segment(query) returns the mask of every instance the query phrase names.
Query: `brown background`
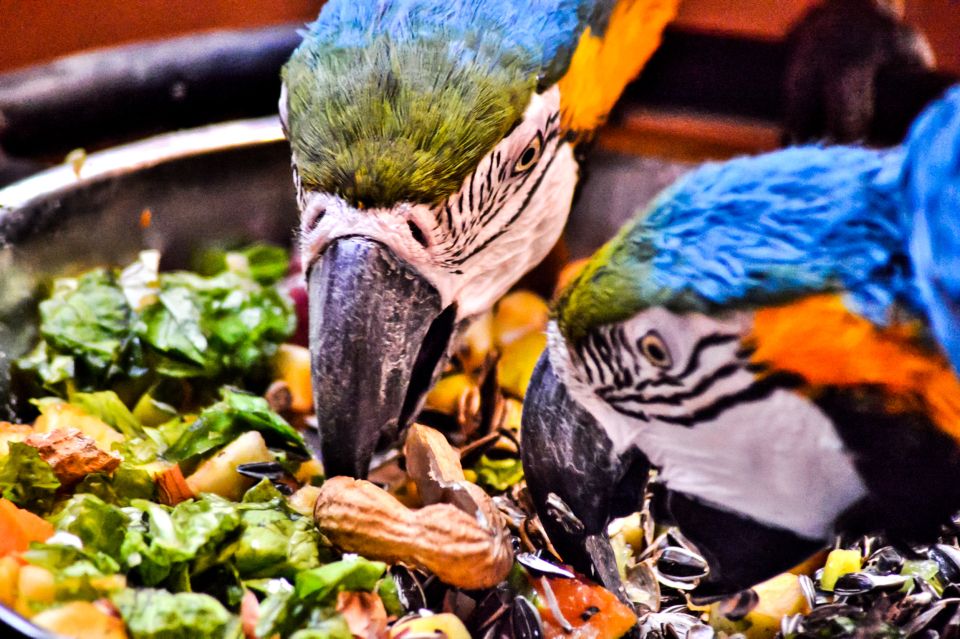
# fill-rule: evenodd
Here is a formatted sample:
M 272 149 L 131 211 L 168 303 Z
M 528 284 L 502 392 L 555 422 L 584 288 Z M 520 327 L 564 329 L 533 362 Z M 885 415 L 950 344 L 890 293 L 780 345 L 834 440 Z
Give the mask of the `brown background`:
M 0 70 L 10 69 L 87 48 L 219 27 L 242 27 L 313 19 L 323 0 L 0 0 Z M 790 23 L 815 0 L 684 0 L 678 23 L 685 27 L 708 31 L 742 34 L 771 39 L 780 38 Z M 933 44 L 942 68 L 960 73 L 960 0 L 907 0 L 907 19 L 925 30 Z

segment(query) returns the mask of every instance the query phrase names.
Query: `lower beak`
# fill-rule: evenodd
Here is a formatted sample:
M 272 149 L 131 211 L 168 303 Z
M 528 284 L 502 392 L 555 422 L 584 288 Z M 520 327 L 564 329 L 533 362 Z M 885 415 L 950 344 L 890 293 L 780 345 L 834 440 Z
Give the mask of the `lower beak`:
M 639 452 L 617 455 L 609 437 L 592 415 L 569 395 L 568 391 L 553 370 L 545 352 L 537 365 L 528 388 L 523 409 L 522 458 L 527 485 L 542 523 L 552 543 L 565 561 L 626 600 L 615 557 L 605 530 L 611 517 L 627 515 L 641 508 L 650 463 Z
M 416 271 L 380 243 L 357 236 L 336 239 L 311 266 L 307 280 L 310 318 L 309 330 L 314 396 L 321 443 L 321 456 L 327 476 L 346 475 L 360 478 L 365 477 L 378 442 L 392 442 L 418 411 L 424 395 L 446 353 L 456 314 L 455 307 L 442 308 L 439 292 Z

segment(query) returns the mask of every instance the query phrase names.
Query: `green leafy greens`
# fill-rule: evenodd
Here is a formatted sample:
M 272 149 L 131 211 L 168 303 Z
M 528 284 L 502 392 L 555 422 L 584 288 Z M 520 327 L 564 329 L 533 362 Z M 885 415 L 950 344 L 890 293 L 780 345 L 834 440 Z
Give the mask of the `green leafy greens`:
M 121 272 L 97 268 L 78 277 L 56 279 L 50 298 L 40 303 L 40 341 L 33 351 L 17 361 L 18 368 L 48 390 L 64 397 L 71 386 L 79 390 L 101 390 L 122 384 L 126 380 L 166 378 L 211 380 L 223 384 L 263 370 L 280 343 L 292 335 L 296 320 L 290 303 L 272 284 L 288 256 L 279 248 L 260 248 L 247 255 L 244 269 L 225 270 L 208 277 L 186 272 L 157 273 L 158 257 L 155 252 L 144 251 L 139 260 Z

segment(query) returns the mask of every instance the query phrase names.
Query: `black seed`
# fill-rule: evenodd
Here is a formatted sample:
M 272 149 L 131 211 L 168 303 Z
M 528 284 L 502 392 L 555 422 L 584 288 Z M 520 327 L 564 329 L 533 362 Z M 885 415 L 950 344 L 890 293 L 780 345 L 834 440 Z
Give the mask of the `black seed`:
M 595 606 L 589 606 L 580 616 L 583 621 L 588 621 L 595 615 L 600 612 L 599 608 Z

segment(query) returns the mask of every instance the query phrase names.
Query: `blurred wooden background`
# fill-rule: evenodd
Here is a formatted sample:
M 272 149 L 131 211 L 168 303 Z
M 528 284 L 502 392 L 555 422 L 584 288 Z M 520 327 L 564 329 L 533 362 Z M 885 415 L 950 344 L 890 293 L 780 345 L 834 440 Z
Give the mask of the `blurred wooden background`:
M 83 49 L 214 28 L 235 28 L 293 21 L 308 21 L 316 15 L 323 0 L 0 0 L 0 66 L 0 70 L 12 69 Z M 801 13 L 817 0 L 684 0 L 677 24 L 688 29 L 744 35 L 766 39 L 778 39 Z M 941 68 L 960 74 L 960 0 L 907 0 L 907 20 L 925 30 L 935 49 Z

